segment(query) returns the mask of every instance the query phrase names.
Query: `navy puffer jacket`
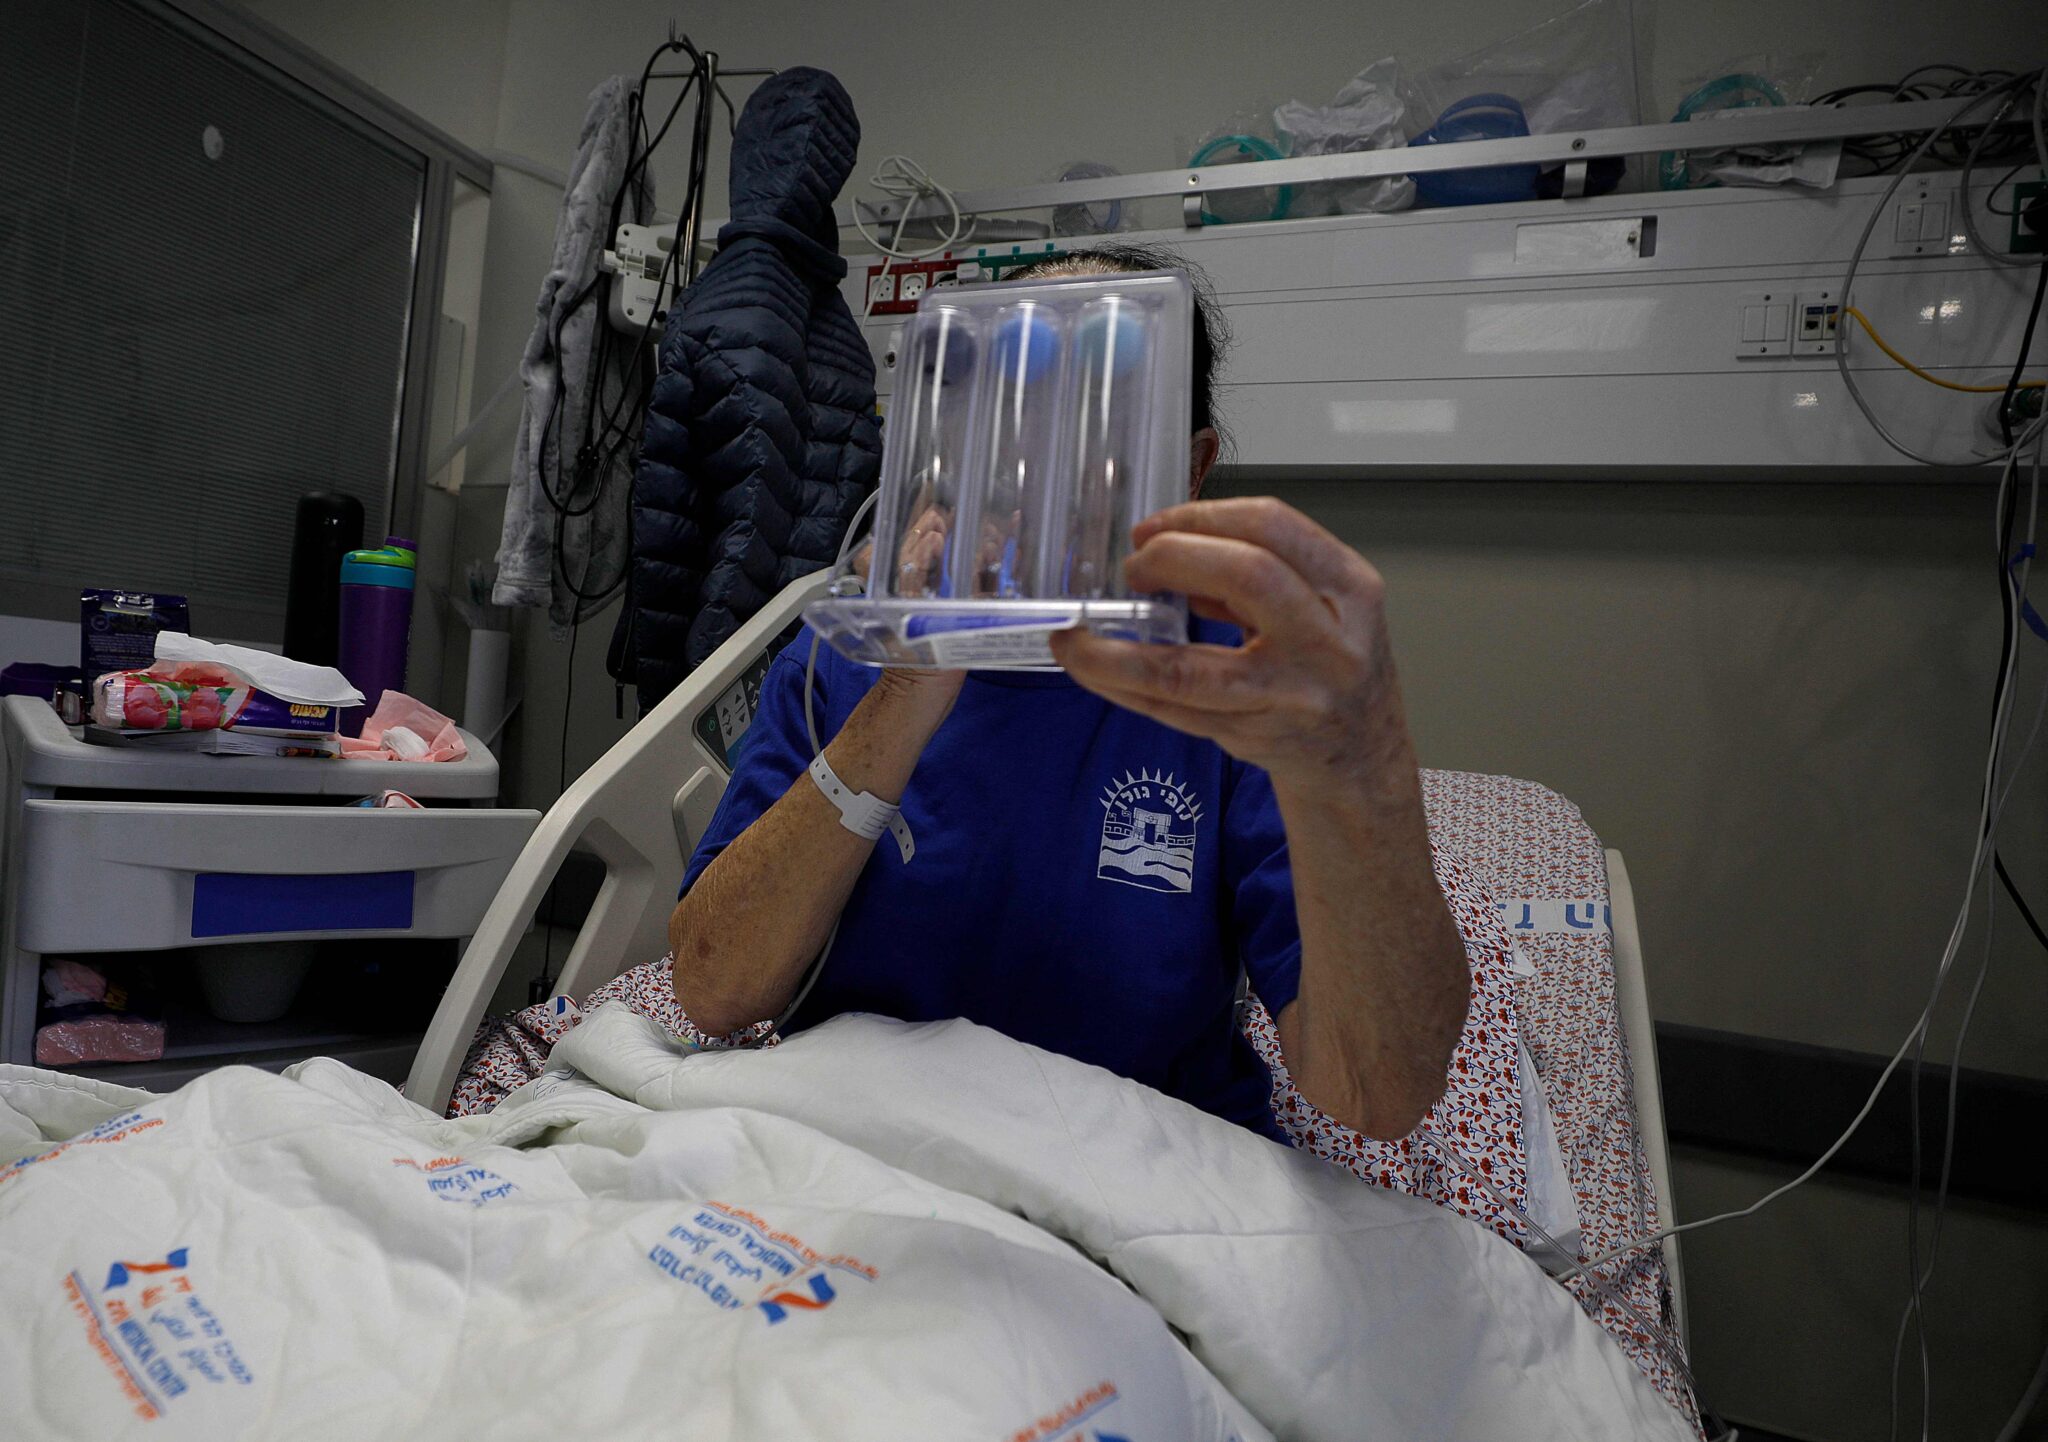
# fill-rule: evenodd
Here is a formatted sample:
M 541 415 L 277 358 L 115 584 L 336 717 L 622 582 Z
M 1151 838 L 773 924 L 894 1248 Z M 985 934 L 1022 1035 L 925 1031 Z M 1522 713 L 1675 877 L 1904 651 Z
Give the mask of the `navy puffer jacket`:
M 643 715 L 772 596 L 800 576 L 831 563 L 856 507 L 877 481 L 881 450 L 871 354 L 838 288 L 847 264 L 838 254 L 833 202 L 855 163 L 860 128 L 849 95 L 832 74 L 798 67 L 778 73 L 756 89 L 739 119 L 732 150 L 729 223 L 718 233 L 719 250 L 668 317 L 634 485 L 631 587 L 614 673 L 636 684 Z

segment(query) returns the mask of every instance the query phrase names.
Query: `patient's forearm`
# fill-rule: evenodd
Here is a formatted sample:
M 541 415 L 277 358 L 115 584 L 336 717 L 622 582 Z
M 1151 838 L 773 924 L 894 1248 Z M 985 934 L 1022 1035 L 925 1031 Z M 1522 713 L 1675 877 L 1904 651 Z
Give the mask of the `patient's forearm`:
M 843 827 L 837 810 L 808 776 L 799 776 L 786 793 L 706 867 L 672 915 L 669 930 L 678 1003 L 700 1029 L 715 1035 L 775 1017 L 790 1002 L 806 968 L 822 948 L 874 845 Z M 858 706 L 826 749 L 827 759 L 846 786 L 897 803 L 936 724 L 932 699 L 913 682 L 901 683 L 887 676 Z
M 1288 837 L 1303 955 L 1299 996 L 1282 1017 L 1282 1044 L 1290 1072 L 1304 1096 L 1341 1122 L 1374 1137 L 1393 1140 L 1410 1132 L 1441 1095 L 1468 1003 L 1470 973 L 1460 934 L 1435 879 L 1413 750 L 1404 725 L 1378 726 L 1363 754 L 1373 761 L 1350 786 L 1292 790 L 1275 783 Z

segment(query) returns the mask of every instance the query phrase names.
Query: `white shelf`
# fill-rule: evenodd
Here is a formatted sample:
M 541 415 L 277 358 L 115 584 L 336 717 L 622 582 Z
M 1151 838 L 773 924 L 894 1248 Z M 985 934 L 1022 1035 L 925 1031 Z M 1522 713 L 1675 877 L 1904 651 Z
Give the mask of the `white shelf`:
M 304 1047 L 294 1046 L 259 1048 L 180 1060 L 168 1055 L 161 1061 L 103 1064 L 58 1068 L 65 1073 L 161 1093 L 172 1091 L 216 1068 L 229 1065 L 246 1065 L 277 1072 L 312 1055 L 328 1055 L 358 1070 L 396 1084 L 403 1082 L 420 1042 L 419 1034 L 359 1039 L 344 1045 Z

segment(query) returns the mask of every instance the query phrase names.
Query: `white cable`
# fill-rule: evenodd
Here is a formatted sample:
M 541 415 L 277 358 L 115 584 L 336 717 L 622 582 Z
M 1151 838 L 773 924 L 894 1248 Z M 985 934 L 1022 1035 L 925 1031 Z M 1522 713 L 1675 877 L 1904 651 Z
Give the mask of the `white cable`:
M 1852 401 L 1888 447 L 1912 460 L 1936 467 L 1971 468 L 1998 460 L 2004 452 L 1974 452 L 1966 459 L 1939 458 L 1921 454 L 1896 437 L 1887 427 L 1862 392 L 1848 367 L 1846 353 L 1848 307 L 1852 304 L 1851 288 L 1876 226 L 1909 173 L 1951 127 L 1965 115 L 1987 102 L 2031 84 L 2048 84 L 2048 70 L 2039 77 L 2020 76 L 1978 94 L 1931 131 L 1907 159 L 1872 208 L 1856 244 L 1838 292 L 1844 323 L 1838 326 L 1832 349 L 1837 371 Z M 2044 163 L 2048 163 L 2048 147 L 2043 150 Z
M 1996 890 L 1986 881 L 1983 957 L 1959 1021 L 1950 1061 L 1942 1159 L 1924 1269 L 1909 1272 L 1911 1290 L 1896 1332 L 1890 1384 L 1890 1435 L 1896 1436 L 1898 1377 L 1908 1326 L 1916 1333 L 1921 1373 L 1922 1442 L 1931 1435 L 1931 1372 L 1924 1297 L 1935 1270 L 1948 1194 L 1957 1120 L 1958 1080 L 1963 1050 L 1991 963 Z M 2007 804 L 2029 759 L 2048 711 L 2048 684 L 2043 684 L 2026 738 L 2014 758 L 1991 812 L 1989 858 L 1995 864 L 1997 832 Z M 2022 618 L 2031 561 L 2023 551 L 2020 565 L 2001 579 L 2010 595 L 2009 643 L 2017 643 L 2017 621 Z M 2044 440 L 2034 448 L 2025 535 L 2032 542 L 2038 519 Z M 1994 733 L 1998 730 L 1999 712 L 2009 717 L 2014 698 L 2011 687 L 2001 688 L 1994 714 Z M 2002 485 L 1994 521 L 1994 542 L 2003 556 L 2004 489 Z M 1917 1233 L 1918 1176 L 1913 1177 L 1913 1227 Z M 1924 1030 L 1915 1051 L 1916 1068 L 1925 1042 Z M 1910 1100 L 1917 1113 L 1917 1091 Z M 2006 674 L 2016 677 L 2016 666 Z
M 2048 257 L 2008 255 L 1988 242 L 1978 228 L 1969 191 L 1969 183 L 1980 154 L 1999 126 L 2019 103 L 2020 95 L 2016 91 L 1983 128 L 1967 153 L 1958 179 L 1956 204 L 1966 233 L 1980 256 L 1998 265 L 2031 270 L 2048 263 Z M 2035 103 L 2029 108 L 2038 139 L 2042 97 L 2048 97 L 2048 71 L 2035 82 Z M 2048 155 L 2038 156 L 2044 175 L 2048 178 Z M 1989 199 L 1995 200 L 1995 192 Z
M 2015 1442 L 2048 1385 L 2048 1349 L 2044 1351 L 2034 1375 L 2011 1416 L 1996 1436 L 1995 1442 Z
M 1661 1323 L 1653 1323 L 1616 1288 L 1627 1276 L 1619 1273 L 1610 1279 L 1595 1279 L 1586 1296 L 1573 1295 L 1584 1309 L 1591 1300 L 1607 1295 L 1655 1341 L 1680 1374 L 1698 1406 L 1701 1390 L 1682 1348 Z M 1571 1255 L 1561 1243 L 1512 1200 L 1477 1166 L 1438 1135 L 1423 1127 L 1412 1134 L 1437 1151 L 1446 1161 L 1478 1183 L 1496 1202 L 1522 1223 L 1557 1256 Z
M 901 207 L 892 240 L 885 243 L 877 234 L 871 233 L 862 219 L 858 201 L 850 202 L 851 224 L 865 242 L 884 258 L 880 275 L 869 278 L 862 320 L 871 316 L 877 281 L 887 276 L 891 259 L 918 260 L 942 253 L 970 237 L 974 227 L 973 217 L 962 214 L 953 191 L 933 179 L 922 166 L 904 155 L 896 154 L 885 156 L 867 182 L 873 188 L 898 201 Z M 946 204 L 951 217 L 943 234 L 931 246 L 906 251 L 901 245 L 904 229 L 918 203 L 928 199 L 938 199 Z
M 840 922 L 836 917 L 832 928 L 818 956 L 808 969 L 791 1001 L 755 1045 L 779 1033 L 809 996 L 835 947 Z M 824 756 L 816 726 L 813 697 L 819 638 L 814 629 L 805 669 L 804 717 L 815 760 Z M 846 560 L 857 537 L 862 520 L 872 511 L 880 495 L 879 487 L 864 499 L 849 522 L 833 564 L 832 574 L 835 581 L 843 574 Z
M 1558 1274 L 1564 1282 L 1669 1238 L 1723 1222 L 1751 1216 L 1816 1176 L 1835 1156 L 1868 1118 L 1885 1086 L 1929 1023 L 1942 981 L 1952 967 L 1959 949 L 1989 846 L 1995 789 L 1994 770 L 2010 709 L 2009 702 L 1997 719 L 1987 758 L 1974 847 L 1965 893 L 1936 972 L 1934 994 L 1886 1065 L 1859 1111 L 1835 1141 L 1803 1172 L 1750 1205 L 1644 1235 Z M 2035 420 L 2006 455 L 1998 494 L 2000 509 L 2021 453 L 2044 443 L 2048 416 Z M 2012 642 L 2001 684 L 2008 692 L 2019 655 L 2019 612 L 2017 606 L 2010 628 Z
M 814 629 L 806 666 L 804 700 L 805 722 L 814 757 L 822 755 L 823 749 L 816 726 L 813 702 L 815 667 L 820 639 Z M 879 488 L 865 498 L 854 514 L 843 537 L 832 568 L 832 576 L 834 583 L 845 574 L 846 560 L 857 537 L 862 519 L 872 511 L 881 493 Z

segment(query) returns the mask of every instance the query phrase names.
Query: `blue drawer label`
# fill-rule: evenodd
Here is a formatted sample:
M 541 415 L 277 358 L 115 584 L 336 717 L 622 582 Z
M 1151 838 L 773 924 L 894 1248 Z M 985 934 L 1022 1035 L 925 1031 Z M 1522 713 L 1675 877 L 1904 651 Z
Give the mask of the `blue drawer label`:
M 369 929 L 406 930 L 412 926 L 414 872 L 392 872 L 333 875 L 283 875 L 240 873 L 201 873 L 194 876 L 191 933 L 195 938 L 290 932 Z

